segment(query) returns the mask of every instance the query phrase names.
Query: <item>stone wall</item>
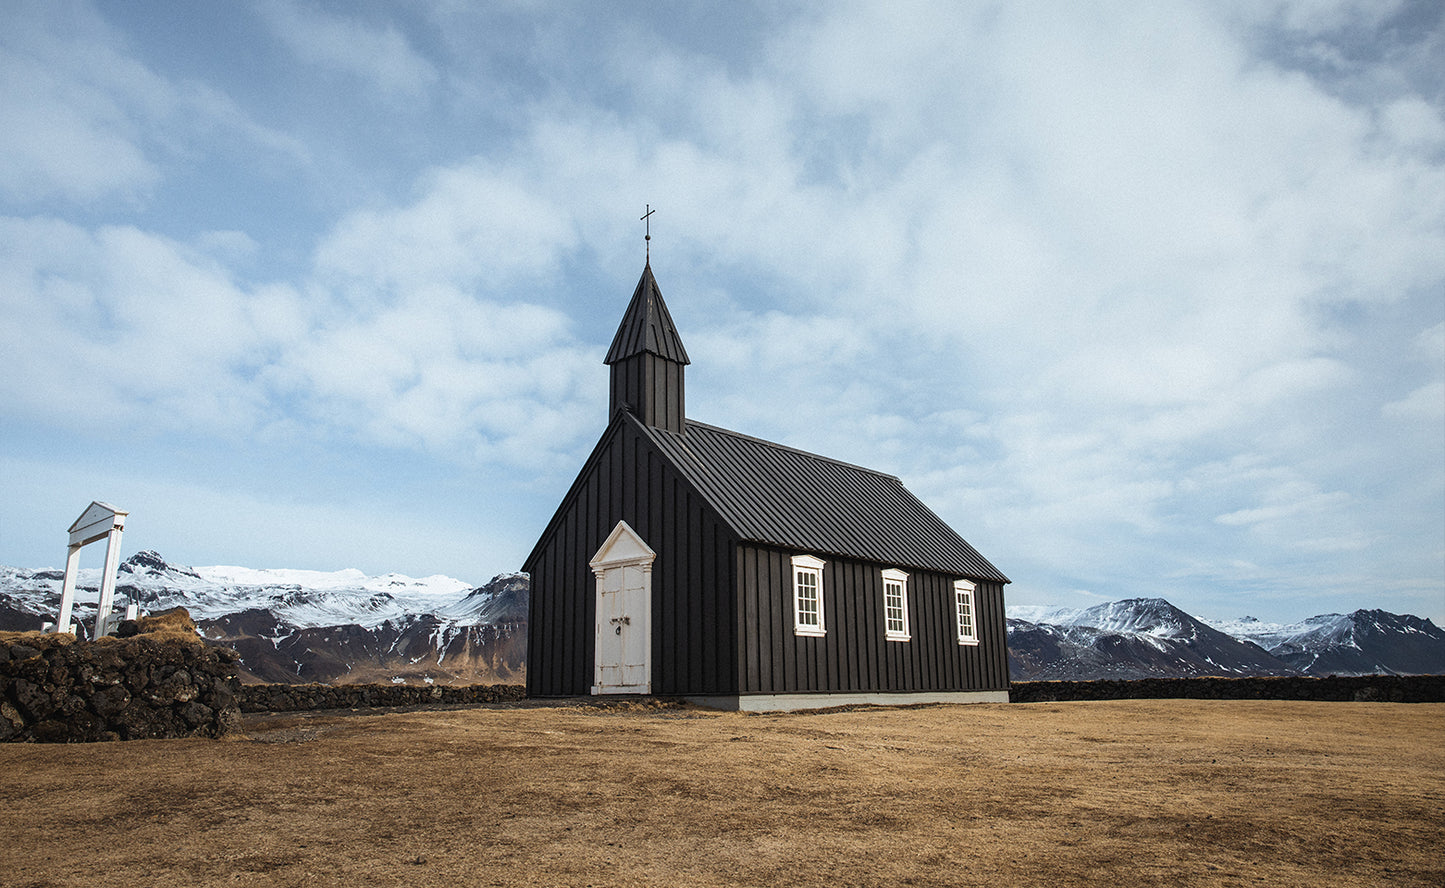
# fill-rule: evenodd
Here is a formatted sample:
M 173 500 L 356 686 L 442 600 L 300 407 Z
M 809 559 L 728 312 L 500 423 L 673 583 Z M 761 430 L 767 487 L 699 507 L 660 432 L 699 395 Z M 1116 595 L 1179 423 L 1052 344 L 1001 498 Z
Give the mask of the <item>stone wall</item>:
M 189 736 L 220 737 L 239 724 L 237 658 L 232 650 L 206 645 L 199 637 L 170 632 L 120 638 L 106 637 L 93 642 L 76 641 L 73 636 L 32 633 L 4 633 L 0 640 L 0 741 L 76 742 L 184 737 Z
M 1368 676 L 1205 678 L 1075 681 L 1012 682 L 1010 690 L 1010 702 L 1021 703 L 1129 699 L 1231 699 L 1402 702 L 1406 703 L 1445 702 L 1445 675 L 1404 676 L 1374 675 Z
M 240 685 L 235 651 L 205 643 L 192 632 L 173 629 L 85 643 L 67 635 L 0 633 L 0 741 L 74 742 L 223 735 L 239 726 L 242 712 L 284 712 L 381 707 L 509 703 L 525 699 L 525 688 L 515 685 L 425 686 L 391 685 Z M 1273 677 L 1013 682 L 1010 702 L 1023 703 L 1126 699 L 1240 699 L 1395 702 L 1445 702 L 1445 676 Z
M 367 684 L 347 685 L 307 684 L 303 685 L 266 684 L 241 686 L 237 697 L 242 712 L 283 712 L 380 707 L 428 705 L 452 705 L 513 702 L 525 698 L 525 687 L 518 685 L 420 686 Z

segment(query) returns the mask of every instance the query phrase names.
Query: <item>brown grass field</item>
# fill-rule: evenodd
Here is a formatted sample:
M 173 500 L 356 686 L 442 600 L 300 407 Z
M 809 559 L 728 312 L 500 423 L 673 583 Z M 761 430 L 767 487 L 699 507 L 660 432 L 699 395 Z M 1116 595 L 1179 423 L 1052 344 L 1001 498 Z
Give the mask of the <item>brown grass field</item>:
M 797 714 L 747 715 L 641 703 L 249 716 L 242 734 L 226 740 L 147 741 L 76 746 L 0 746 L 0 886 L 29 886 L 954 885 L 1025 886 L 1432 886 L 1445 885 L 1445 705 L 1169 700 L 834 710 Z

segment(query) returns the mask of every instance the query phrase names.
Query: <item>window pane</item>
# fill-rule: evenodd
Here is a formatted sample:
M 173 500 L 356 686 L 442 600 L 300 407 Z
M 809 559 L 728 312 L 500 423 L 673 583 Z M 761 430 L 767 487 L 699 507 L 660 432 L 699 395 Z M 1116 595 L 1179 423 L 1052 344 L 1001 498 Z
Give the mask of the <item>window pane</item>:
M 974 620 L 972 610 L 972 592 L 965 589 L 957 589 L 956 594 L 958 630 L 960 639 L 975 639 Z
M 800 570 L 795 573 L 798 619 L 799 624 L 810 627 L 816 627 L 820 625 L 819 615 L 818 578 L 817 574 L 808 570 Z
M 903 635 L 907 633 L 904 586 L 900 583 L 890 581 L 884 583 L 885 591 L 885 628 L 887 633 L 898 635 Z

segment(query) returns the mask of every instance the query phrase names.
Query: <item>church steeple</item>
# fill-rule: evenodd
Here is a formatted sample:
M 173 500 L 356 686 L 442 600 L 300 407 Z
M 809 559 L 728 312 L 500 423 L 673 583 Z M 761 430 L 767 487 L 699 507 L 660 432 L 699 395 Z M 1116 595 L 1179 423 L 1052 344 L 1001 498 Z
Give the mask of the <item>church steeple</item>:
M 690 362 L 648 262 L 643 272 L 604 361 L 611 369 L 610 416 L 625 408 L 647 425 L 678 433 L 683 433 L 684 411 L 684 367 Z

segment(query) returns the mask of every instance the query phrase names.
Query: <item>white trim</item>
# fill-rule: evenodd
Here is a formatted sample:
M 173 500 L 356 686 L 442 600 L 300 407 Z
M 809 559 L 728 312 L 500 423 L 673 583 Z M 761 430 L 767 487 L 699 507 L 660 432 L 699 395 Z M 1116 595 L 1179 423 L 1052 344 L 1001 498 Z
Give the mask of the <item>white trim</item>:
M 910 641 L 908 595 L 908 573 L 896 568 L 882 569 L 885 638 L 889 641 Z M 890 585 L 897 588 L 897 603 L 900 614 L 896 621 L 890 614 Z M 892 623 L 901 624 L 895 627 Z
M 826 620 L 822 576 L 822 571 L 825 565 L 823 560 L 811 555 L 801 554 L 791 557 L 792 571 L 792 591 L 795 635 L 801 636 L 822 637 L 826 635 Z M 816 598 L 816 622 L 804 622 L 806 612 L 811 609 L 804 607 L 804 595 L 809 583 Z
M 626 521 L 619 521 L 588 565 L 597 573 L 599 569 L 629 563 L 650 565 L 657 555 Z
M 684 696 L 685 700 L 700 706 L 729 711 L 761 712 L 803 710 L 858 705 L 901 706 L 927 704 L 1008 704 L 1009 691 L 996 691 L 893 692 L 820 693 L 696 696 Z
M 977 610 L 976 585 L 970 581 L 961 579 L 954 582 L 955 599 L 956 641 L 961 645 L 975 645 L 979 644 Z

